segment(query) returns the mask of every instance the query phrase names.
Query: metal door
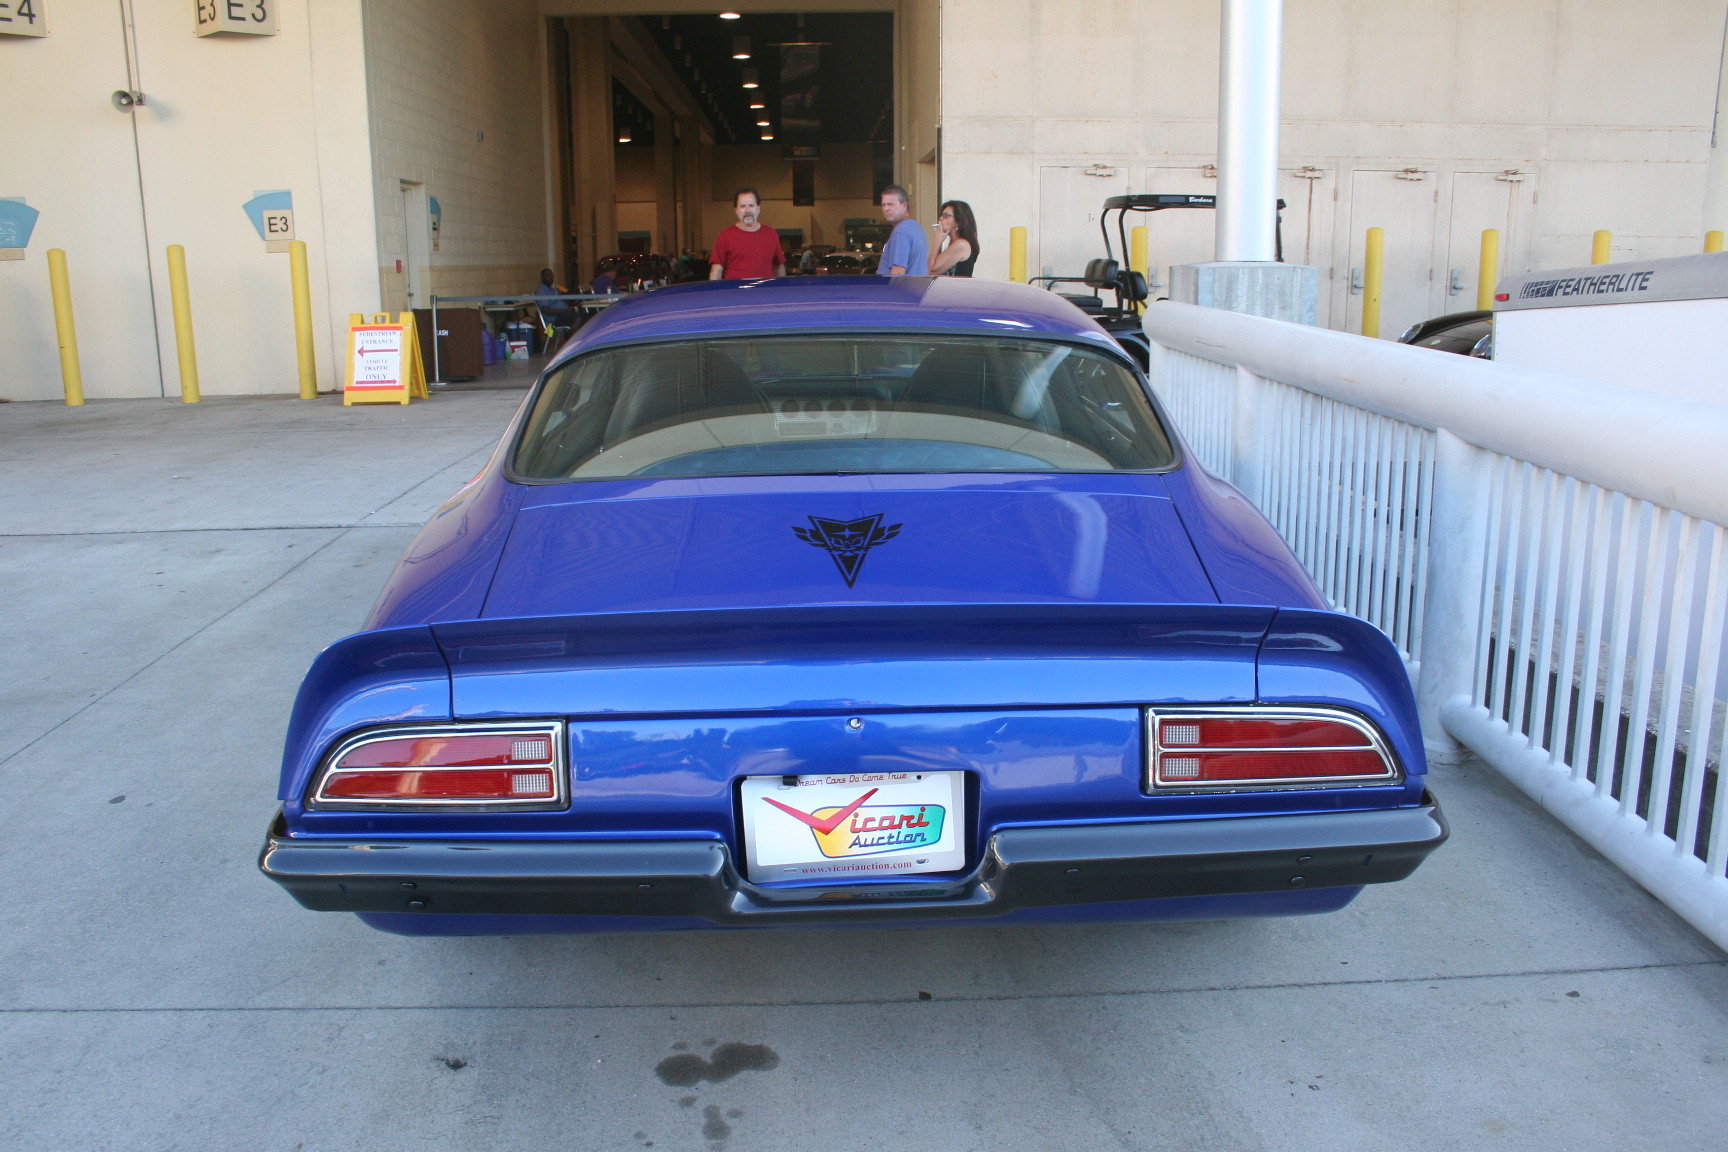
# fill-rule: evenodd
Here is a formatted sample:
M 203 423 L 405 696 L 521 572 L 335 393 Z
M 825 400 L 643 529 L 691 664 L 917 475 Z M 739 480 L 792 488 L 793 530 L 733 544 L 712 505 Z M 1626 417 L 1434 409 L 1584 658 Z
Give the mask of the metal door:
M 1278 173 L 1278 197 L 1287 203 L 1282 215 L 1281 230 L 1284 260 L 1288 263 L 1313 266 L 1318 269 L 1317 325 L 1324 327 L 1330 326 L 1333 284 L 1339 273 L 1333 239 L 1338 180 L 1336 171 L 1313 166 L 1284 169 Z
M 1038 228 L 1033 243 L 1031 275 L 1080 276 L 1088 260 L 1106 255 L 1098 224 L 1104 199 L 1129 192 L 1130 172 L 1125 164 L 1047 165 L 1039 168 Z M 1067 291 L 1079 291 L 1078 286 L 1070 286 Z
M 1452 177 L 1449 225 L 1444 251 L 1436 253 L 1445 271 L 1445 312 L 1472 310 L 1476 306 L 1482 231 L 1497 228 L 1500 232 L 1500 276 L 1529 269 L 1529 219 L 1535 191 L 1533 174 L 1513 170 L 1487 172 L 1457 172 Z
M 428 199 L 424 183 L 400 181 L 404 215 L 405 239 L 405 257 L 404 268 L 407 309 L 430 307 L 431 219 Z
M 1346 330 L 1360 331 L 1364 295 L 1354 287 L 1365 267 L 1365 240 L 1367 229 L 1378 226 L 1384 233 L 1384 265 L 1379 336 L 1394 340 L 1408 325 L 1444 311 L 1442 275 L 1433 268 L 1439 182 L 1433 169 L 1406 168 L 1395 170 L 1357 170 L 1352 175 L 1347 251 L 1349 255 L 1344 275 L 1335 279 L 1333 317 L 1343 317 Z
M 154 397 L 163 395 L 134 116 L 154 114 L 153 106 L 134 111 L 122 95 L 140 88 L 130 37 L 130 4 L 53 4 L 53 35 L 24 44 L 6 44 L 4 76 L 17 96 L 0 131 L 0 170 L 6 174 L 0 195 L 21 197 L 40 213 L 23 259 L 0 265 L 0 399 L 50 400 L 62 396 L 58 346 L 46 264 L 46 250 L 60 248 L 66 251 L 84 389 L 87 398 Z M 76 91 L 76 104 L 50 116 L 33 114 L 29 93 Z

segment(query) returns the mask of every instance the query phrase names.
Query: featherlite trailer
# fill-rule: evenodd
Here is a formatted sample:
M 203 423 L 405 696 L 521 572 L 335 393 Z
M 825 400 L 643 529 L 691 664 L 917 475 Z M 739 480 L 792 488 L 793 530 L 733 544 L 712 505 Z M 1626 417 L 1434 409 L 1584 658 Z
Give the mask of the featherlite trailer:
M 1506 278 L 1498 285 L 1494 306 L 1493 359 L 1510 366 L 1542 370 L 1713 403 L 1728 403 L 1728 252 L 1534 272 Z

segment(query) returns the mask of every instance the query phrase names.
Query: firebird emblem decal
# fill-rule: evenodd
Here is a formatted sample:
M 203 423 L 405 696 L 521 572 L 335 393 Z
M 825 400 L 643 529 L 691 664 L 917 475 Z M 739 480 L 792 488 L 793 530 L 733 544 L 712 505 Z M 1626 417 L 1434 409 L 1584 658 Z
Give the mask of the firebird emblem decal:
M 872 548 L 894 538 L 900 532 L 901 524 L 882 526 L 882 513 L 847 521 L 810 516 L 811 529 L 793 526 L 792 531 L 805 542 L 828 551 L 849 588 L 854 586 L 866 554 Z

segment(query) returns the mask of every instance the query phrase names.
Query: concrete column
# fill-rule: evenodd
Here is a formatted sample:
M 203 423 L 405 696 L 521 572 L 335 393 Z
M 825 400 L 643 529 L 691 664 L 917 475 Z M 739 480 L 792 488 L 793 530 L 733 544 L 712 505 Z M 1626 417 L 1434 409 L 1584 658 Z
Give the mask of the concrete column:
M 702 175 L 701 152 L 707 146 L 703 143 L 701 123 L 694 115 L 683 115 L 678 120 L 681 135 L 678 159 L 679 200 L 680 212 L 677 245 L 680 250 L 688 248 L 705 248 L 707 243 L 701 238 L 703 202 L 711 195 Z
M 1318 269 L 1276 262 L 1276 214 L 1282 19 L 1282 0 L 1223 0 L 1221 32 L 1218 183 L 1214 261 L 1171 268 L 1170 297 L 1175 300 L 1307 324 L 1317 323 Z
M 656 202 L 656 227 L 652 251 L 675 254 L 677 250 L 677 146 L 674 136 L 674 118 L 670 113 L 657 112 L 655 116 L 654 175 Z
M 1274 206 L 1276 202 L 1281 66 L 1282 0 L 1224 0 L 1222 13 L 1218 181 L 1216 216 L 1215 259 L 1219 261 L 1271 261 L 1275 259 Z
M 574 187 L 572 222 L 577 244 L 578 281 L 585 284 L 594 274 L 596 260 L 615 251 L 617 239 L 614 142 L 612 131 L 612 77 L 608 24 L 606 17 L 565 17 L 571 38 L 570 59 L 571 114 L 575 140 L 573 149 Z

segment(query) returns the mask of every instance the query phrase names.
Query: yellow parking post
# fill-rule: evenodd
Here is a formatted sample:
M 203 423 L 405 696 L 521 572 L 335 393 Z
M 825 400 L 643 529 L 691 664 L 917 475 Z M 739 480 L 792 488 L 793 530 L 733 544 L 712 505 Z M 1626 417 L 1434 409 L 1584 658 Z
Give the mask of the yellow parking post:
M 65 400 L 67 406 L 82 406 L 85 402 L 83 392 L 65 250 L 55 248 L 47 253 Z
M 1379 335 L 1383 270 L 1383 230 L 1377 227 L 1367 229 L 1366 240 L 1362 317 L 1362 335 L 1377 339 Z
M 201 398 L 189 297 L 188 282 L 183 245 L 170 245 L 167 249 L 168 267 L 182 399 L 186 403 L 198 403 Z
M 1498 229 L 1486 229 L 1482 231 L 1479 264 L 1477 302 L 1477 310 L 1492 310 L 1498 277 L 1500 235 Z
M 316 399 L 317 391 L 308 267 L 305 242 L 296 240 L 290 242 L 290 259 L 299 379 L 299 399 Z
M 1150 279 L 1148 272 L 1149 262 L 1149 228 L 1144 225 L 1137 225 L 1130 231 L 1130 255 L 1129 259 L 1130 269 Z
M 1612 233 L 1607 230 L 1597 230 L 1593 236 L 1591 264 L 1596 265 L 1611 263 L 1611 245 Z
M 1714 253 L 1723 251 L 1724 245 L 1724 232 L 1719 230 L 1714 230 L 1706 232 L 1704 244 L 1704 253 Z
M 1028 231 L 1023 225 L 1010 228 L 1009 249 L 1009 279 L 1014 282 L 1025 284 L 1028 280 L 1027 251 Z

